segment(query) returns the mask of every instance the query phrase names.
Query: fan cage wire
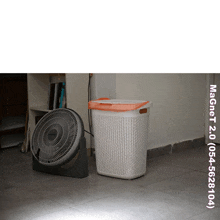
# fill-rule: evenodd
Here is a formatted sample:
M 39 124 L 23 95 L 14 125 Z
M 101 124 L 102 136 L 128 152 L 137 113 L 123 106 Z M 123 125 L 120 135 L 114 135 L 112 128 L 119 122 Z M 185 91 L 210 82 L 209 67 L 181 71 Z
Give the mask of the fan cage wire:
M 74 110 L 65 108 L 66 109 L 57 109 L 50 112 L 43 116 L 37 124 L 33 134 L 32 140 L 32 144 L 31 148 L 33 156 L 41 163 L 47 165 L 51 164 L 56 163 L 56 165 L 60 165 L 66 163 L 77 154 L 79 148 L 79 144 L 80 139 L 84 136 L 84 126 L 83 122 L 81 118 Z M 40 158 L 42 157 L 37 158 L 37 151 L 42 150 L 42 153 L 45 146 L 43 148 L 39 146 L 40 142 L 39 139 L 36 140 L 37 132 L 39 128 L 39 127 L 43 126 L 43 123 L 49 119 L 52 118 L 58 114 L 59 116 L 59 112 L 64 114 L 64 118 L 65 117 L 65 113 L 69 113 L 68 114 L 74 123 L 72 123 L 68 129 L 68 138 L 65 142 L 64 145 L 60 146 L 60 148 L 56 154 L 51 158 Z M 63 161 L 59 163 L 58 161 L 62 159 L 64 157 L 66 157 L 65 161 Z M 76 150 L 72 151 L 71 152 L 71 148 L 72 148 L 74 144 Z M 39 138 L 40 134 L 40 131 L 38 134 L 38 138 Z M 63 120 L 62 116 L 60 119 Z M 57 144 L 61 141 L 60 139 Z M 68 144 L 70 145 L 66 146 L 64 146 Z M 74 143 L 77 141 L 78 143 Z

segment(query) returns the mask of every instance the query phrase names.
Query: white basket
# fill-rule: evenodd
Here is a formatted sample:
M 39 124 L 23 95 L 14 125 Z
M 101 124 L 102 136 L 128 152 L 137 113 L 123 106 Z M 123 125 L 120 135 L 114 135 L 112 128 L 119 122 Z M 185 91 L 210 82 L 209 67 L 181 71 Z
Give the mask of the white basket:
M 94 140 L 96 153 L 96 157 L 97 171 L 100 174 L 120 178 L 127 179 L 131 179 L 136 178 L 145 174 L 146 170 L 147 152 L 147 145 L 148 123 L 150 108 L 151 103 L 149 103 L 136 110 L 129 111 L 123 112 L 116 112 L 97 110 L 92 109 L 92 115 L 94 131 Z M 137 101 L 134 102 L 130 100 L 105 100 L 105 104 L 106 103 L 137 103 Z M 147 107 L 147 113 L 140 114 L 139 110 Z M 139 103 L 143 101 L 138 101 Z

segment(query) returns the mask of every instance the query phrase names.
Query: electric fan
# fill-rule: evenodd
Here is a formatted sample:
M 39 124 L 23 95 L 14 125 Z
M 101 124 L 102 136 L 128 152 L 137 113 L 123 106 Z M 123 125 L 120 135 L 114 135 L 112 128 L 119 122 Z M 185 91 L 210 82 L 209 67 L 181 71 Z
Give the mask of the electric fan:
M 78 178 L 83 178 L 88 176 L 88 162 L 86 145 L 86 141 L 84 135 L 84 127 L 83 122 L 81 118 L 76 112 L 71 109 L 62 108 L 60 109 L 56 109 L 44 115 L 39 121 L 36 126 L 32 136 L 31 147 L 33 163 L 32 164 L 33 170 L 53 174 Z

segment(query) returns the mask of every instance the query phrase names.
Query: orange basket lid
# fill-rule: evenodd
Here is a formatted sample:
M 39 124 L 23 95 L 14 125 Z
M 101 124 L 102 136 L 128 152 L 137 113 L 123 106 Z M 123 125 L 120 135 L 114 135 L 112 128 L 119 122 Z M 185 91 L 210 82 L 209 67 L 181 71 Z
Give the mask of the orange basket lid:
M 93 100 L 88 103 L 88 109 L 100 110 L 104 111 L 123 112 L 127 111 L 136 110 L 149 103 L 150 104 L 150 102 L 149 101 L 133 100 L 124 100 L 116 99 L 102 98 L 98 98 L 100 99 Z M 150 105 L 149 106 L 146 107 L 150 107 Z

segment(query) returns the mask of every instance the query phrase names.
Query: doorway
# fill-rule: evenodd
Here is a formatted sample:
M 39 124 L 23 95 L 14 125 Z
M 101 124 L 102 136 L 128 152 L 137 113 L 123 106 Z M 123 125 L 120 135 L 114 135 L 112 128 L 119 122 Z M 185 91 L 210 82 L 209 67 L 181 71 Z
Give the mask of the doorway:
M 20 144 L 24 141 L 25 125 L 26 120 L 27 104 L 27 74 L 0 74 L 0 148 L 6 148 L 16 146 Z

